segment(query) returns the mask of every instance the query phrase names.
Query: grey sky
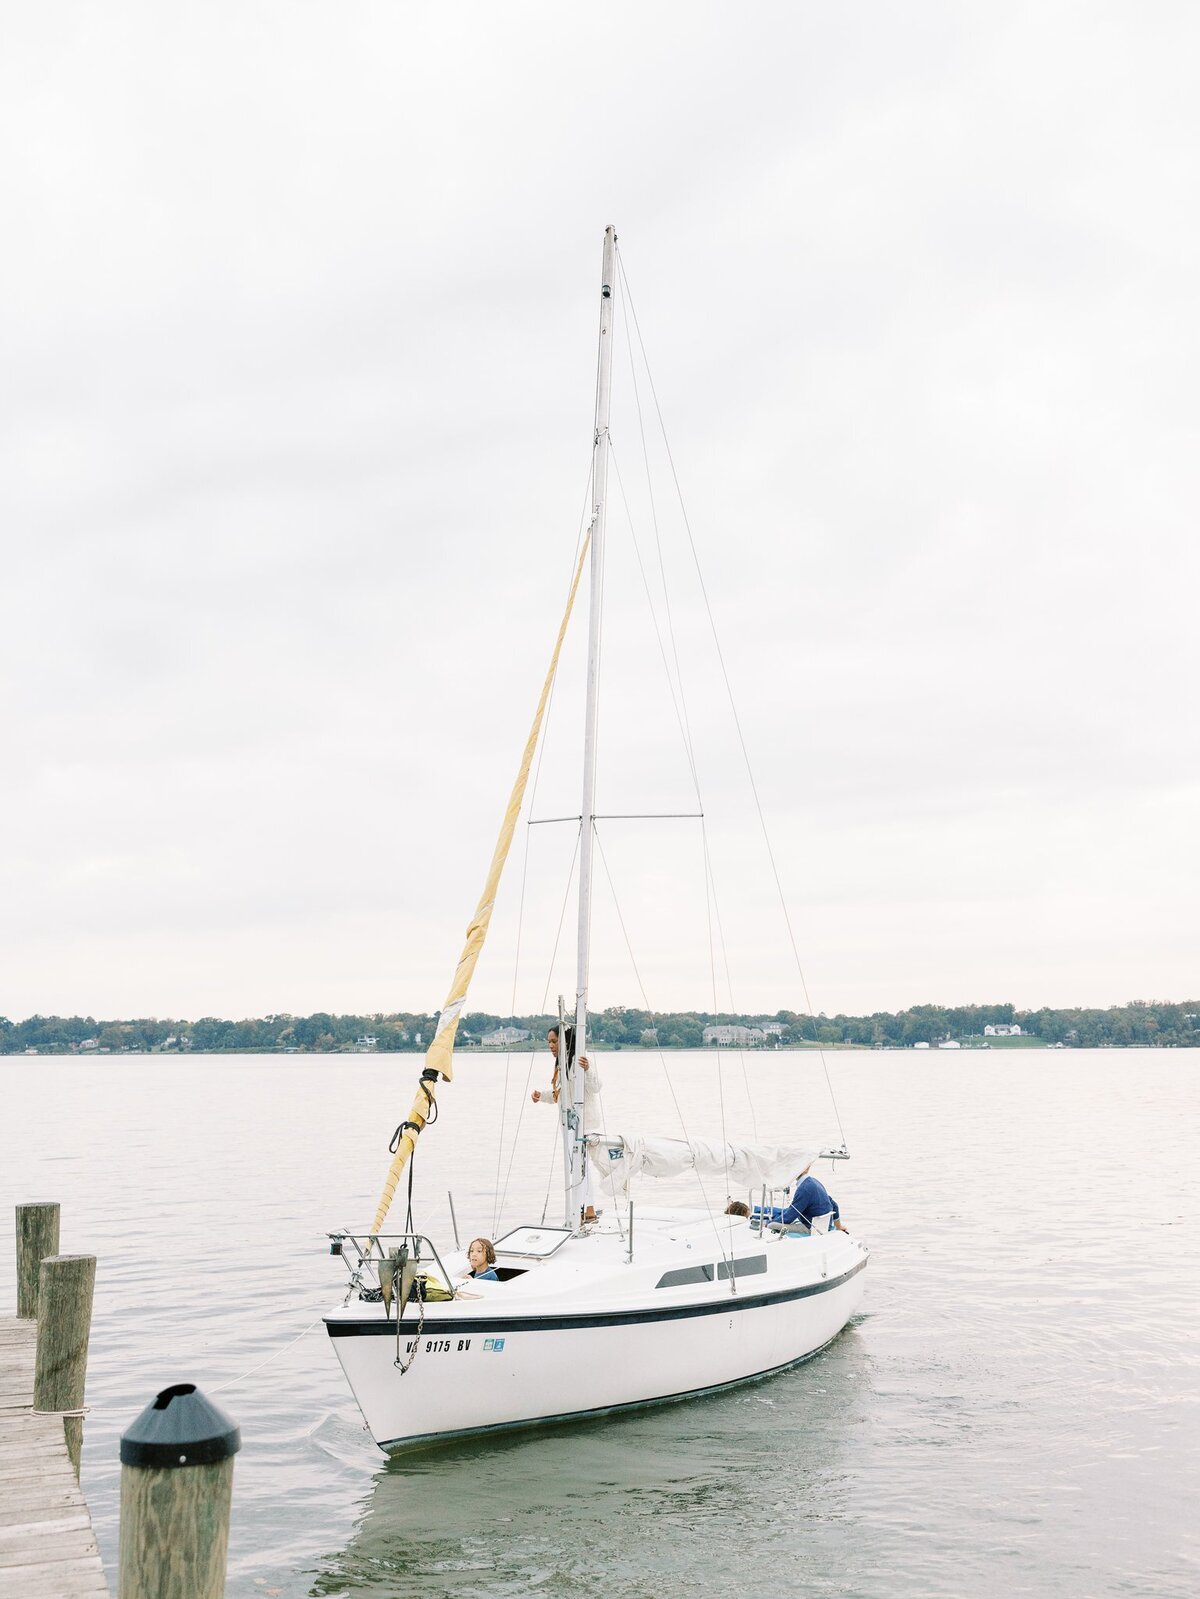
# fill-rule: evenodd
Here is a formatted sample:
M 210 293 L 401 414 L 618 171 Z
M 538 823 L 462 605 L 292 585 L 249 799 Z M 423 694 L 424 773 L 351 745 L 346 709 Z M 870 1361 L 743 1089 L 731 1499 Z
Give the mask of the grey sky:
M 1200 15 L 1190 5 L 614 6 L 604 15 L 575 5 L 139 6 L 13 12 L 0 68 L 4 609 L 0 1013 L 196 1014 L 437 1007 L 478 893 L 560 611 L 588 469 L 600 235 L 616 223 L 816 1008 L 863 1010 L 930 1000 L 1100 1004 L 1198 993 L 1197 334 Z M 659 501 L 737 1005 L 801 1006 L 677 518 Z M 689 783 L 622 513 L 613 511 L 602 751 L 604 808 L 690 807 Z M 613 827 L 602 835 L 650 1004 L 707 1008 L 713 995 L 695 826 Z M 572 840 L 541 828 L 532 837 L 518 1010 L 573 984 L 570 959 L 548 964 Z M 538 813 L 575 809 L 577 639 L 556 699 Z M 524 837 L 470 1003 L 508 1009 Z M 641 998 L 604 890 L 592 994 L 599 1005 Z M 620 366 L 613 432 L 640 539 L 650 536 L 630 389 Z

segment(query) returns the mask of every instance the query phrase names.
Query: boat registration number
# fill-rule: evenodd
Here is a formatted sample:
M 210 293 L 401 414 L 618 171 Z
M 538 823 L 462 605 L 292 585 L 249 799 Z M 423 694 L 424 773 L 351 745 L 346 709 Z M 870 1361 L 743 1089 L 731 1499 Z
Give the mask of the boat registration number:
M 455 1339 L 451 1338 L 433 1338 L 424 1340 L 424 1352 L 431 1353 L 467 1352 L 471 1347 L 473 1340 L 469 1337 Z M 483 1349 L 487 1352 L 501 1352 L 505 1347 L 505 1338 L 490 1338 L 483 1339 Z M 418 1340 L 409 1340 L 406 1353 L 411 1355 L 417 1347 Z

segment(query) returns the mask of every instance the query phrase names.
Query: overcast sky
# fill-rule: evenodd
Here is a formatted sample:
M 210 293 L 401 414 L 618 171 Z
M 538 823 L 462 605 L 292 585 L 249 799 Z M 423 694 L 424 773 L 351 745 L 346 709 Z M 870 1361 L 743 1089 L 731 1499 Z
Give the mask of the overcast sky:
M 1198 454 L 1200 14 L 1192 4 L 818 5 L 133 5 L 10 10 L 0 66 L 3 584 L 0 1014 L 195 1015 L 437 1008 L 458 957 L 547 661 L 577 536 L 590 452 L 601 234 L 615 223 L 815 1009 L 863 1011 L 925 1001 L 1095 1005 L 1200 995 Z M 737 1008 L 804 1008 L 690 557 L 655 445 L 656 506 Z M 606 609 L 601 810 L 696 808 L 632 543 L 658 570 L 632 386 L 621 329 L 612 433 L 634 524 L 613 504 Z M 711 1008 L 714 1000 L 697 824 L 605 824 L 601 838 L 638 969 L 635 977 L 601 866 L 592 1002 Z M 550 961 L 573 845 L 569 827 L 531 831 L 516 1010 L 573 987 L 570 928 Z M 535 814 L 578 811 L 579 632 L 556 695 Z M 510 1009 L 526 831 L 522 828 L 470 1005 Z

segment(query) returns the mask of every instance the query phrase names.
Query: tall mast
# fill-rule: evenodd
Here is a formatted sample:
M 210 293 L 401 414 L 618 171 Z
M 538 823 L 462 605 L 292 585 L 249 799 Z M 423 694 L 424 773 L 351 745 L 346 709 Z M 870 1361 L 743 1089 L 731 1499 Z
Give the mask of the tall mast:
M 576 1059 L 586 1054 L 588 989 L 591 931 L 591 911 L 601 615 L 611 387 L 613 304 L 616 234 L 611 224 L 604 234 L 601 283 L 599 343 L 592 482 L 593 488 L 590 564 L 590 604 L 579 871 L 576 1003 L 575 1007 Z M 583 1140 L 583 1074 L 577 1068 L 569 1074 L 561 1072 L 564 1133 L 566 1224 L 577 1229 L 584 1197 L 587 1150 Z M 565 1063 L 566 1052 L 560 1043 L 560 1061 Z

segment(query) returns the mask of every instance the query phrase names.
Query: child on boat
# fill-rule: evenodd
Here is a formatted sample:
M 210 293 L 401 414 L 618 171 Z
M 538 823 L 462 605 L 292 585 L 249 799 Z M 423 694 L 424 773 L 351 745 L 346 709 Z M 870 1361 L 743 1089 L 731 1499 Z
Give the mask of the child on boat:
M 499 1278 L 495 1270 L 496 1256 L 494 1245 L 490 1239 L 480 1237 L 471 1241 L 468 1247 L 467 1254 L 470 1269 L 462 1274 L 462 1278 L 498 1282 Z

